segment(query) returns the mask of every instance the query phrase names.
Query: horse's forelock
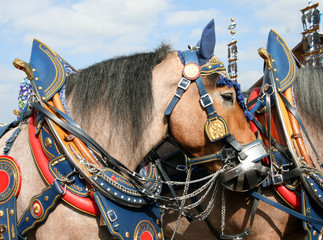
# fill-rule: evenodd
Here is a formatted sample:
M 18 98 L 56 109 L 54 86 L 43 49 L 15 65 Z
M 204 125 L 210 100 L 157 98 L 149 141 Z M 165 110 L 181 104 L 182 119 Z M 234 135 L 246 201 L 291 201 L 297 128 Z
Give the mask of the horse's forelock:
M 171 50 L 170 45 L 162 44 L 154 52 L 133 54 L 135 55 L 117 57 L 98 63 L 69 76 L 66 82 L 66 89 L 67 97 L 73 92 L 72 106 L 74 112 L 79 113 L 80 121 L 84 124 L 96 124 L 90 121 L 90 114 L 107 114 L 108 108 L 108 118 L 113 129 L 108 129 L 111 131 L 116 131 L 122 134 L 126 134 L 125 138 L 132 139 L 128 142 L 138 143 L 142 135 L 145 126 L 151 119 L 152 108 L 153 104 L 152 89 L 152 71 L 155 65 L 161 62 L 164 58 Z

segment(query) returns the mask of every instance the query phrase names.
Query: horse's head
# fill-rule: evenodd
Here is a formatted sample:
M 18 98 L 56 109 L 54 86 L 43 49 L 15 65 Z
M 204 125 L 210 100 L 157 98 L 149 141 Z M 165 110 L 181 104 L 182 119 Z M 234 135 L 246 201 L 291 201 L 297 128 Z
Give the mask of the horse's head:
M 245 115 L 247 114 L 244 104 L 244 98 L 240 90 L 240 85 L 228 79 L 223 64 L 217 58 L 213 56 L 213 51 L 215 43 L 214 24 L 212 20 L 203 32 L 201 40 L 197 47 L 185 52 L 178 52 L 180 58 L 185 66 L 183 71 L 184 79 L 180 82 L 178 91 L 174 98 L 178 98 L 176 106 L 172 106 L 172 101 L 166 114 L 170 114 L 170 131 L 175 140 L 187 151 L 194 157 L 198 157 L 215 153 L 219 153 L 224 146 L 229 145 L 235 149 L 240 142 L 240 148 L 237 152 L 241 151 L 241 146 L 254 142 L 256 138 L 250 127 Z M 212 171 L 218 170 L 222 165 L 223 161 L 209 161 L 202 158 L 202 162 L 207 162 L 207 167 Z M 191 84 L 180 97 L 176 96 L 186 84 L 185 81 L 191 77 Z

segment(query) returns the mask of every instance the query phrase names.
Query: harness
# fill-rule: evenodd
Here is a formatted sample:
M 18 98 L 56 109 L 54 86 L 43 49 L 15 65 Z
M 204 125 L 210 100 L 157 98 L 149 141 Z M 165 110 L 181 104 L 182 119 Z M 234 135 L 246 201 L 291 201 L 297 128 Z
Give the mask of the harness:
M 214 73 L 218 73 L 222 81 L 228 81 L 223 64 L 215 58 L 200 68 L 198 64 L 197 49 L 192 49 L 179 53 L 184 62 L 183 76 L 178 85 L 177 91 L 166 110 L 165 115 L 169 118 L 171 113 L 185 91 L 190 86 L 191 82 L 195 82 L 199 92 L 201 105 L 207 113 L 208 117 L 205 126 L 205 131 L 209 141 L 214 142 L 222 140 L 226 143 L 219 152 L 207 155 L 188 159 L 188 164 L 192 166 L 213 161 L 221 161 L 225 163 L 231 162 L 223 167 L 226 169 L 220 175 L 220 180 L 224 186 L 232 190 L 241 191 L 245 191 L 258 186 L 261 182 L 259 176 L 266 176 L 269 170 L 258 162 L 267 155 L 263 142 L 260 138 L 251 143 L 243 146 L 229 132 L 228 126 L 224 118 L 217 113 L 211 97 L 207 91 L 201 75 L 209 75 Z
M 323 229 L 323 217 L 320 209 L 322 208 L 323 175 L 319 170 L 315 168 L 313 162 L 309 157 L 300 130 L 300 126 L 310 144 L 317 158 L 319 165 L 322 166 L 314 147 L 298 114 L 296 108 L 292 90 L 292 86 L 296 73 L 296 63 L 292 53 L 282 38 L 276 32 L 270 31 L 268 39 L 267 51 L 263 48 L 259 49 L 260 56 L 265 60 L 264 77 L 262 88 L 258 89 L 259 95 L 253 99 L 250 99 L 248 104 L 252 113 L 256 113 L 251 126 L 256 130 L 261 131 L 263 137 L 268 139 L 268 148 L 270 161 L 264 164 L 269 165 L 271 169 L 269 178 L 263 183 L 263 187 L 273 186 L 283 199 L 291 205 L 295 210 L 287 208 L 268 199 L 255 192 L 252 193 L 253 196 L 304 221 L 303 226 L 310 239 L 320 239 L 319 234 Z M 276 109 L 276 114 L 277 118 L 273 117 L 272 107 Z M 263 126 L 260 119 L 266 122 L 267 128 Z M 302 190 L 295 194 L 297 188 Z M 279 127 L 281 132 L 276 132 Z M 271 128 L 273 126 L 277 127 L 275 129 Z M 282 133 L 283 139 L 280 138 Z
M 27 232 L 46 220 L 50 212 L 61 199 L 89 214 L 102 216 L 111 234 L 119 239 L 139 239 L 146 231 L 155 239 L 164 239 L 161 227 L 161 216 L 164 209 L 178 210 L 179 214 L 173 237 L 179 224 L 180 217 L 184 215 L 191 221 L 206 220 L 214 206 L 220 184 L 230 190 L 241 192 L 248 191 L 256 198 L 253 205 L 250 227 L 239 235 L 224 235 L 225 219 L 225 204 L 224 194 L 222 189 L 222 211 L 221 234 L 214 233 L 220 239 L 236 239 L 246 236 L 250 231 L 257 207 L 258 198 L 303 220 L 305 230 L 312 236 L 321 231 L 323 224 L 318 206 L 322 197 L 322 174 L 304 164 L 297 151 L 289 149 L 294 146 L 293 142 L 283 146 L 272 137 L 270 126 L 271 104 L 274 100 L 277 108 L 284 106 L 298 118 L 286 99 L 282 97 L 281 92 L 288 89 L 293 80 L 293 74 L 283 83 L 278 83 L 275 68 L 269 65 L 274 61 L 265 53 L 267 78 L 270 82 L 264 86 L 260 95 L 251 105 L 256 104 L 251 110 L 252 114 L 265 107 L 261 104 L 266 102 L 267 129 L 260 124 L 255 117 L 253 121 L 265 137 L 269 139 L 269 154 L 260 136 L 252 143 L 242 146 L 230 133 L 225 119 L 217 113 L 211 97 L 207 91 L 201 76 L 219 73 L 218 85 L 227 85 L 236 89 L 239 103 L 247 118 L 251 116 L 245 107 L 237 85 L 227 78 L 223 64 L 214 57 L 200 68 L 197 48 L 191 48 L 187 51 L 178 53 L 184 65 L 183 76 L 178 85 L 177 90 L 165 112 L 168 119 L 176 105 L 191 83 L 196 83 L 200 96 L 200 103 L 207 113 L 205 133 L 210 142 L 224 141 L 224 146 L 219 152 L 199 157 L 189 157 L 184 152 L 184 165 L 177 165 L 177 169 L 186 173 L 184 182 L 171 180 L 161 164 L 169 157 L 162 159 L 158 156 L 158 146 L 151 151 L 148 157 L 149 161 L 143 162 L 137 171 L 132 171 L 114 158 L 79 127 L 70 117 L 64 105 L 63 91 L 66 74 L 75 70 L 52 50 L 37 40 L 33 44 L 33 48 L 30 64 L 15 59 L 15 66 L 25 71 L 31 82 L 33 93 L 26 107 L 21 110 L 18 120 L 0 129 L 0 137 L 30 117 L 29 128 L 30 140 L 39 169 L 43 173 L 48 186 L 31 199 L 31 203 L 15 226 L 15 198 L 19 191 L 19 181 L 15 180 L 13 186 L 6 185 L 4 190 L 10 198 L 6 198 L 0 195 L 0 207 L 6 206 L 6 210 L 0 214 L 7 216 L 1 219 L 11 219 L 4 223 L 0 221 L 0 235 L 14 239 L 23 239 Z M 299 176 L 306 189 L 301 192 L 302 214 L 273 203 L 261 195 L 259 186 L 279 186 L 284 180 L 292 180 Z M 198 165 L 213 161 L 223 161 L 223 168 L 217 172 L 198 179 L 192 177 Z M 0 174 L 5 162 L 10 167 L 6 167 L 6 175 L 19 179 L 19 168 L 12 158 L 5 156 L 0 157 Z M 211 194 L 211 200 L 205 210 L 200 209 L 197 215 L 188 211 L 197 207 Z M 9 154 L 10 148 L 19 132 L 19 127 L 7 142 L 5 153 Z M 163 183 L 167 185 L 173 196 L 169 197 L 161 195 Z M 177 196 L 174 186 L 178 186 L 185 190 L 182 196 Z M 313 193 L 319 200 L 314 204 L 310 197 Z M 195 199 L 192 204 L 184 205 L 188 199 Z M 87 207 L 83 209 L 78 202 L 86 202 Z M 270 157 L 270 164 L 264 164 L 266 157 Z M 192 190 L 189 186 L 198 184 L 198 188 Z M 289 139 L 291 132 L 286 132 L 285 137 Z M 293 63 L 288 56 L 288 63 Z M 285 119 L 282 112 L 280 119 Z M 275 55 L 269 48 L 270 54 Z

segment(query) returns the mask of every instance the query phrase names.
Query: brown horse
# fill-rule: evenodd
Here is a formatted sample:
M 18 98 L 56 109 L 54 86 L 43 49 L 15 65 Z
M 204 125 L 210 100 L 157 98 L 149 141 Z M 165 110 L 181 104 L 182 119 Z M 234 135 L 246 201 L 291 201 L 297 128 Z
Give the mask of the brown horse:
M 321 145 L 321 137 L 323 133 L 321 120 L 323 117 L 322 111 L 323 99 L 322 94 L 323 86 L 322 82 L 323 74 L 323 68 L 300 68 L 297 72 L 297 77 L 293 86 L 297 108 L 300 116 L 319 156 L 319 160 L 323 158 L 323 151 Z M 243 239 L 307 239 L 306 233 L 302 225 L 302 221 L 266 203 L 260 201 L 258 207 L 250 234 Z M 241 233 L 247 229 L 250 224 L 253 199 L 248 193 L 240 193 L 227 190 L 225 192 L 226 211 L 225 216 L 225 228 L 224 233 L 230 235 Z M 221 194 L 217 195 L 217 203 L 212 212 L 207 219 L 208 223 L 202 221 L 190 223 L 183 217 L 175 239 L 216 239 L 217 235 L 212 233 L 212 226 L 218 234 L 221 234 L 221 219 L 222 215 L 221 210 Z M 165 232 L 166 236 L 171 236 L 177 219 L 177 212 L 170 211 L 165 220 L 167 224 Z M 274 201 L 287 206 L 276 191 L 272 188 L 264 188 L 263 195 Z M 312 160 L 316 158 L 307 140 L 305 142 L 306 146 Z M 317 169 L 321 169 L 316 161 L 312 161 Z M 262 79 L 254 85 L 260 87 L 262 84 Z M 210 228 L 209 223 L 212 225 Z
M 184 66 L 177 52 L 170 51 L 169 47 L 163 45 L 154 52 L 116 58 L 96 64 L 71 75 L 66 81 L 67 105 L 72 118 L 109 153 L 130 169 L 135 170 L 147 153 L 167 135 L 169 127 L 176 142 L 193 156 L 199 156 L 216 152 L 223 147 L 223 141 L 212 143 L 208 140 L 204 131 L 204 127 L 207 120 L 207 114 L 201 106 L 198 89 L 193 82 L 187 90 L 171 114 L 169 121 L 164 113 L 174 94 L 182 75 Z M 100 227 L 100 218 L 88 215 L 76 210 L 63 201 L 52 212 L 45 223 L 28 233 L 28 239 L 112 239 L 105 225 Z M 219 76 L 216 72 L 212 78 L 203 76 L 203 81 L 209 94 L 213 100 L 217 113 L 226 120 L 230 132 L 240 144 L 245 145 L 255 140 L 255 136 L 251 130 L 242 110 L 237 101 L 235 89 L 227 86 L 217 86 L 216 82 Z M 23 211 L 28 207 L 30 199 L 41 191 L 46 185 L 35 164 L 28 142 L 28 120 L 19 125 L 21 131 L 11 148 L 9 155 L 16 159 L 20 166 L 22 174 L 22 183 L 21 190 L 17 199 L 17 218 L 21 216 Z M 14 130 L 9 130 L 0 141 L 0 149 L 4 149 L 6 140 L 11 136 Z M 219 163 L 209 164 L 210 169 L 214 171 L 219 168 Z

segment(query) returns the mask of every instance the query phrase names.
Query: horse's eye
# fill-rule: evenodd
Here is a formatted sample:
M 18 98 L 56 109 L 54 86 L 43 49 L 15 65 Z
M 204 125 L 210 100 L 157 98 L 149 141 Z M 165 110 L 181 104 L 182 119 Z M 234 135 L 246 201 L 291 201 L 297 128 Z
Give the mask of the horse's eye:
M 226 94 L 221 94 L 221 98 L 222 97 L 224 101 L 229 102 L 232 104 L 234 103 L 233 94 L 231 93 L 224 93 Z

